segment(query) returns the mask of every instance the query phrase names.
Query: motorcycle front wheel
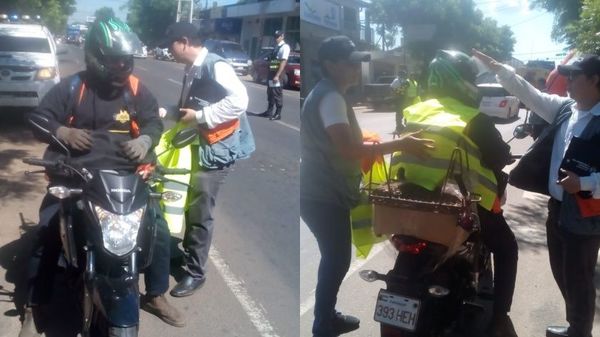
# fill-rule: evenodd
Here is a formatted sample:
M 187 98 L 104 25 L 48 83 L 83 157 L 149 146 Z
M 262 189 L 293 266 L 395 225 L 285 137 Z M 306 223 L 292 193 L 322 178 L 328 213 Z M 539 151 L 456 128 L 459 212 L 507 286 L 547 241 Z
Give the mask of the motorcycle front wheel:
M 138 337 L 138 328 L 139 327 L 136 326 L 127 328 L 113 327 L 109 327 L 108 332 L 108 337 Z

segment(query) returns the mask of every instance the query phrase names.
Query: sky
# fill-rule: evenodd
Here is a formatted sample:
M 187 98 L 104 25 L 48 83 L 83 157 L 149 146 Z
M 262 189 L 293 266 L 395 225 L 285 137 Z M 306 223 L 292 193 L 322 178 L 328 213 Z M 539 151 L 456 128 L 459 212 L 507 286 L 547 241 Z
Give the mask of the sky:
M 540 59 L 545 60 L 558 61 L 564 59 L 564 52 L 565 44 L 552 41 L 550 37 L 554 18 L 553 14 L 541 9 L 530 10 L 530 5 L 528 0 L 474 0 L 479 8 L 484 14 L 484 16 L 493 18 L 497 21 L 499 26 L 507 25 L 513 30 L 513 35 L 516 40 L 514 47 L 513 56 L 518 59 L 523 61 Z

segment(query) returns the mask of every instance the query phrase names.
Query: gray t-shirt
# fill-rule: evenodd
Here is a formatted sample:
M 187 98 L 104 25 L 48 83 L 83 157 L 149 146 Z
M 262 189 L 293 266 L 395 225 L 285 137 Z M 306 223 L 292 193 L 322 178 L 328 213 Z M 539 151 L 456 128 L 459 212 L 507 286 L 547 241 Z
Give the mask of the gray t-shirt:
M 329 79 L 323 79 L 315 87 L 308 96 L 304 104 L 301 114 L 301 153 L 300 176 L 300 198 L 332 203 L 349 209 L 357 205 L 360 198 L 359 190 L 361 177 L 360 161 L 346 159 L 340 155 L 326 132 L 326 127 L 339 123 L 348 124 L 352 132 L 353 142 L 361 143 L 363 138 L 352 107 Z

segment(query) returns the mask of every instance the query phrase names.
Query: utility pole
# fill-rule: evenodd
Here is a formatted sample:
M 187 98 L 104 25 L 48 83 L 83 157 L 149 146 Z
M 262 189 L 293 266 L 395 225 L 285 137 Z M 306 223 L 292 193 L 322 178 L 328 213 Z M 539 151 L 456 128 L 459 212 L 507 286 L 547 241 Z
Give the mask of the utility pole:
M 180 22 L 182 14 L 181 16 L 182 9 L 181 6 L 182 1 L 189 1 L 190 4 L 189 9 L 189 14 L 188 19 L 189 17 L 189 23 L 192 23 L 193 15 L 193 4 L 194 0 L 178 0 L 176 22 Z

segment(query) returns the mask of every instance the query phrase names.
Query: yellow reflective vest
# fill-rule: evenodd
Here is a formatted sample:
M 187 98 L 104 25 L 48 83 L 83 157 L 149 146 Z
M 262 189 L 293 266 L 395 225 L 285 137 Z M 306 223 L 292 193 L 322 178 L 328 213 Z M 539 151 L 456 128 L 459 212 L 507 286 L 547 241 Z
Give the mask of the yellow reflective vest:
M 172 191 L 177 193 L 183 197 L 175 201 L 162 201 L 161 205 L 163 210 L 163 214 L 167 222 L 171 234 L 183 234 L 185 221 L 185 210 L 186 212 L 188 186 L 184 184 L 190 184 L 191 178 L 191 174 L 185 175 L 166 175 L 165 177 L 171 180 L 160 183 L 157 189 L 160 192 Z M 155 148 L 156 154 L 162 154 L 158 157 L 158 161 L 164 168 L 179 168 L 193 170 L 191 145 L 179 149 L 171 147 L 171 141 L 177 132 L 185 127 L 183 124 L 179 123 L 172 128 L 164 132 L 159 143 Z
M 493 171 L 481 165 L 481 154 L 478 147 L 464 133 L 465 126 L 480 112 L 478 110 L 467 106 L 452 98 L 432 99 L 407 107 L 404 111 L 404 115 L 407 125 L 406 132 L 423 130 L 419 137 L 435 140 L 435 147 L 430 158 L 423 159 L 407 154 L 398 152 L 393 154 L 391 162 L 392 177 L 396 177 L 401 168 L 404 172 L 405 179 L 432 191 L 441 186 L 447 174 L 452 154 L 456 148 L 460 149 L 462 155 L 463 175 L 467 189 L 471 192 L 481 195 L 482 199 L 480 205 L 488 210 L 492 210 L 497 196 L 497 182 Z

